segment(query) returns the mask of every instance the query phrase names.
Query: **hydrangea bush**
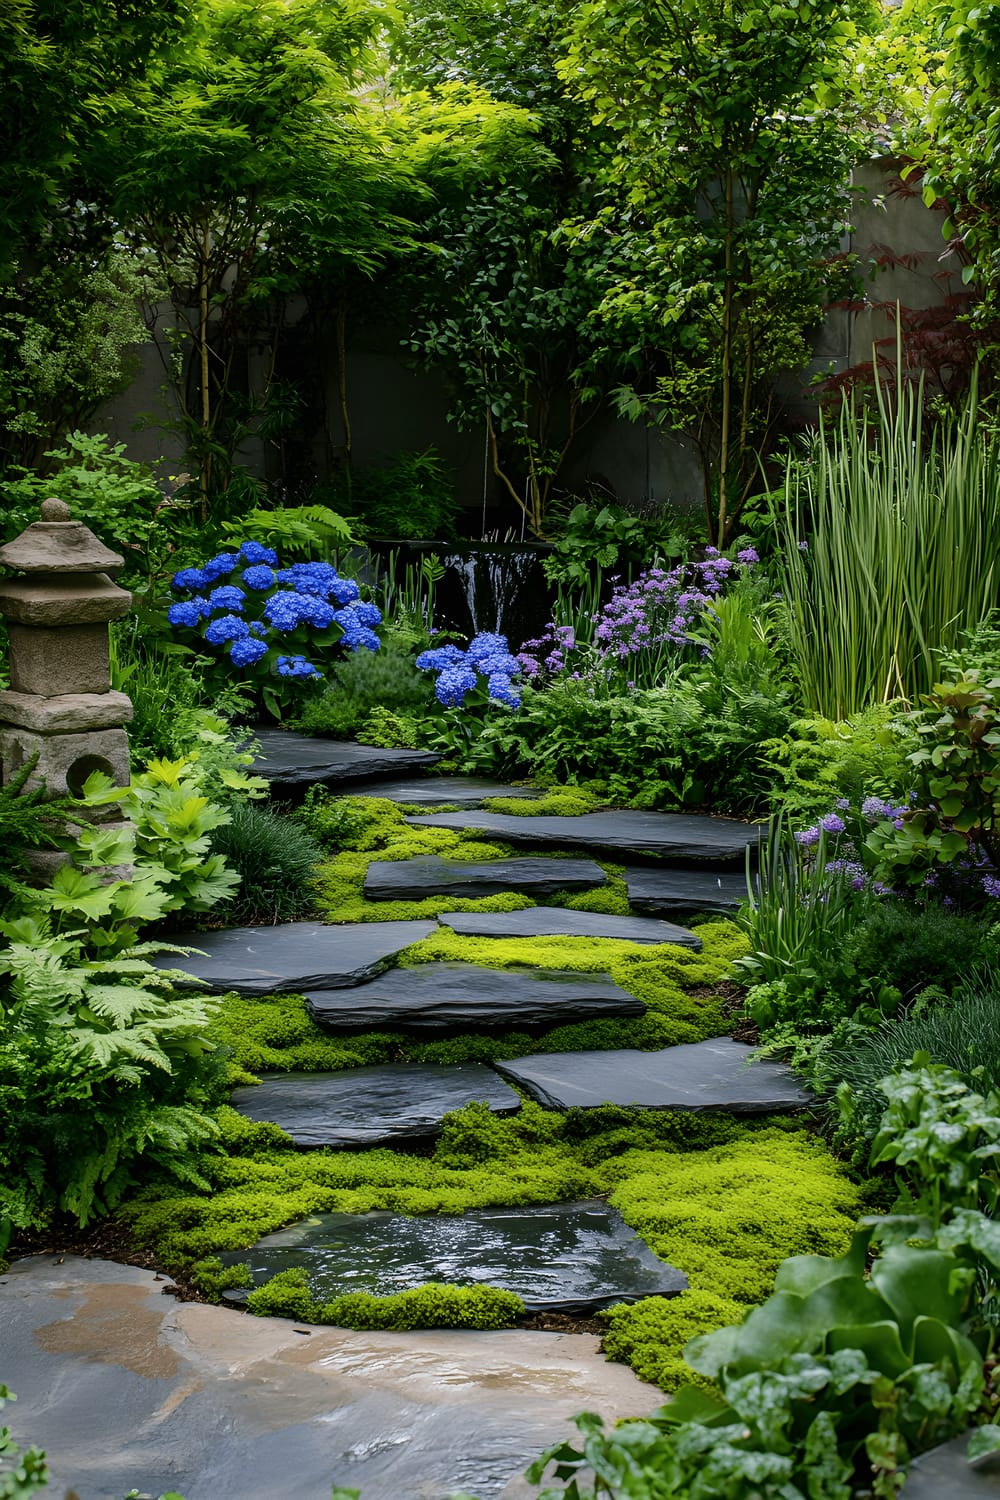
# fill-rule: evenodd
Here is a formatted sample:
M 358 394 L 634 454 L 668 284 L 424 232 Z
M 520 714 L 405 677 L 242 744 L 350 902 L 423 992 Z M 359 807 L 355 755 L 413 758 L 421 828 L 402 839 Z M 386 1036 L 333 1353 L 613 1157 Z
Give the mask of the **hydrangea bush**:
M 416 664 L 419 669 L 438 673 L 434 691 L 439 703 L 446 707 L 463 707 L 470 694 L 477 694 L 494 702 L 502 703 L 513 709 L 520 707 L 521 698 L 518 679 L 521 673 L 521 662 L 511 652 L 506 636 L 496 633 L 481 633 L 476 635 L 465 650 L 451 644 L 429 649 L 416 657 Z
M 377 606 L 361 599 L 356 581 L 342 577 L 332 565 L 314 560 L 280 567 L 277 552 L 257 541 L 245 540 L 236 552 L 220 553 L 199 567 L 186 567 L 174 575 L 171 587 L 180 597 L 166 611 L 171 626 L 196 634 L 242 675 L 262 681 L 264 702 L 276 713 L 304 682 L 319 683 L 325 674 L 320 665 L 334 650 L 378 650 L 380 641 L 375 629 L 383 619 Z

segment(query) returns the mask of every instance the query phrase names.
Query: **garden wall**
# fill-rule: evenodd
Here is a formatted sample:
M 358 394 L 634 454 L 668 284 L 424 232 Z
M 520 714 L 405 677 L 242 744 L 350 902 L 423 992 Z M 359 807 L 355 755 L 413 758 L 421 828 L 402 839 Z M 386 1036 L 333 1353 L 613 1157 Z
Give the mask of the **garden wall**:
M 855 174 L 856 198 L 851 246 L 870 268 L 860 307 L 831 309 L 818 335 L 812 358 L 800 375 L 785 380 L 779 393 L 794 427 L 815 410 L 809 383 L 819 375 L 842 374 L 870 359 L 873 340 L 894 337 L 892 312 L 897 300 L 910 310 L 943 307 L 949 297 L 961 292 L 961 268 L 953 258 L 945 261 L 940 212 L 924 206 L 918 186 L 902 185 L 893 159 L 866 162 Z M 437 449 L 456 476 L 457 492 L 471 513 L 467 530 L 473 535 L 484 528 L 505 530 L 514 520 L 487 468 L 484 431 L 461 432 L 447 421 L 448 395 L 440 377 L 410 368 L 399 345 L 408 330 L 371 323 L 353 334 L 347 357 L 347 387 L 354 464 L 379 466 L 401 450 Z M 597 418 L 585 432 L 566 472 L 567 485 L 577 489 L 591 479 L 632 503 L 672 501 L 680 505 L 701 505 L 701 477 L 694 446 L 684 439 L 610 417 Z M 154 426 L 135 426 L 142 413 L 160 423 L 169 417 L 162 392 L 163 366 L 155 347 L 141 349 L 140 369 L 130 390 L 95 418 L 91 427 L 128 444 L 131 455 L 153 461 L 164 456 L 164 473 L 178 474 L 183 448 L 179 434 Z M 317 370 L 319 393 L 307 462 L 300 454 L 295 468 L 323 475 L 344 449 L 333 332 L 319 334 L 319 349 L 294 349 L 301 308 L 289 305 L 290 350 L 287 374 L 294 377 L 305 353 Z M 277 454 L 254 441 L 240 455 L 251 471 L 275 478 L 281 473 Z M 262 375 L 251 356 L 248 380 Z

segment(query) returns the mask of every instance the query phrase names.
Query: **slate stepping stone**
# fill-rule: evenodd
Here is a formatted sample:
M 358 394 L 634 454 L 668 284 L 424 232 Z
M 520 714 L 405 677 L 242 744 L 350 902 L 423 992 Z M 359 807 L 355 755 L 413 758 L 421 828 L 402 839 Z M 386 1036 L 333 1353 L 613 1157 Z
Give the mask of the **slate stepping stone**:
M 971 1467 L 965 1456 L 970 1435 L 968 1431 L 948 1442 L 934 1448 L 914 1460 L 907 1477 L 905 1487 L 907 1500 L 954 1500 L 997 1500 L 1000 1495 L 1000 1457 L 993 1456 Z
M 408 816 L 407 821 L 415 825 L 487 832 L 513 844 L 587 850 L 691 862 L 700 865 L 744 866 L 747 848 L 757 844 L 763 829 L 732 819 L 696 815 L 655 813 L 636 810 L 615 810 L 564 817 L 531 815 L 525 816 L 471 810 L 463 812 Z
M 365 782 L 373 779 L 405 775 L 433 766 L 441 757 L 430 752 L 401 749 L 387 749 L 303 735 L 282 729 L 260 728 L 252 731 L 260 746 L 260 751 L 252 766 L 253 773 L 265 777 L 274 789 L 304 787 L 318 783 Z
M 648 867 L 628 867 L 625 873 L 629 902 L 637 911 L 660 915 L 695 912 L 728 914 L 737 909 L 746 898 L 746 884 L 745 873 L 691 869 L 675 869 Z
M 301 1147 L 369 1147 L 438 1136 L 446 1113 L 483 1100 L 495 1115 L 513 1115 L 521 1109 L 521 1098 L 489 1068 L 480 1064 L 444 1065 L 395 1064 L 386 1066 L 357 1068 L 338 1073 L 265 1074 L 259 1086 L 238 1088 L 231 1095 L 230 1106 L 249 1119 L 276 1123 Z
M 806 1106 L 811 1098 L 798 1083 L 790 1067 L 768 1060 L 749 1061 L 756 1049 L 727 1037 L 655 1051 L 619 1050 L 534 1055 L 495 1064 L 497 1071 L 522 1087 L 547 1109 L 590 1108 L 606 1103 L 650 1109 L 693 1110 L 720 1110 L 740 1114 L 791 1112 Z
M 432 897 L 478 898 L 511 891 L 537 898 L 551 896 L 559 892 L 588 890 L 606 884 L 606 873 L 594 861 L 537 857 L 505 859 L 479 863 L 446 859 L 433 855 L 398 861 L 374 861 L 368 867 L 364 887 L 364 895 L 372 900 L 394 900 L 411 901 Z
M 670 943 L 701 951 L 703 941 L 694 933 L 676 925 L 650 918 L 609 915 L 564 908 L 541 906 L 505 913 L 479 913 L 451 912 L 438 915 L 438 921 L 463 936 L 519 937 L 550 936 L 572 936 L 615 939 L 644 944 Z
M 365 790 L 365 794 L 403 804 L 429 806 L 452 804 L 462 808 L 478 809 L 486 799 L 498 797 L 535 800 L 545 794 L 540 789 L 529 787 L 512 787 L 481 778 L 453 776 L 429 776 L 421 779 L 411 778 L 374 782 Z
M 403 949 L 439 930 L 433 920 L 331 925 L 304 922 L 265 927 L 238 928 L 192 935 L 188 933 L 166 936 L 163 941 L 198 946 L 204 952 L 186 957 L 166 955 L 164 967 L 178 968 L 200 980 L 208 990 L 223 993 L 234 991 L 246 995 L 264 995 L 274 992 L 297 992 L 316 987 L 335 989 L 358 985 L 383 971 Z
M 644 1014 L 646 1006 L 615 984 L 608 976 L 544 970 L 532 971 L 491 969 L 472 965 L 441 963 L 394 970 L 350 991 L 307 990 L 307 1006 L 318 1024 L 328 1030 L 358 1030 L 366 1028 L 417 1030 L 442 1030 L 549 1026 L 604 1016 L 638 1016 Z
M 224 1263 L 249 1262 L 257 1286 L 289 1267 L 305 1266 L 315 1298 L 322 1302 L 356 1291 L 384 1297 L 431 1282 L 468 1286 L 487 1284 L 517 1293 L 530 1311 L 558 1311 L 581 1314 L 651 1296 L 673 1297 L 688 1286 L 684 1274 L 658 1259 L 612 1208 L 598 1199 L 530 1207 L 473 1210 L 461 1215 L 408 1217 L 387 1212 L 318 1215 L 263 1239 L 251 1249 L 223 1254 Z

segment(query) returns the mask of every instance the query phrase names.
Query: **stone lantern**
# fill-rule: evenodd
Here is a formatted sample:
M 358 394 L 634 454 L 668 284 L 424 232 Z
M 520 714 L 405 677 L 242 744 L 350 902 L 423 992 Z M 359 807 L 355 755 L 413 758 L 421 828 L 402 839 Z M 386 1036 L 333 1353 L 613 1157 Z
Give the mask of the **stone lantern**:
M 50 796 L 79 795 L 89 774 L 102 771 L 119 787 L 129 784 L 129 751 L 124 725 L 132 716 L 132 704 L 125 694 L 111 691 L 108 623 L 128 612 L 132 596 L 111 581 L 124 560 L 104 546 L 85 525 L 72 519 L 68 505 L 51 498 L 40 505 L 41 518 L 0 549 L 0 565 L 21 575 L 0 580 L 0 613 L 6 620 L 9 639 L 10 690 L 0 691 L 0 780 L 6 785 L 32 757 L 38 756 L 26 785 L 28 789 L 43 785 Z M 117 806 L 103 811 L 103 817 L 113 821 L 122 816 Z

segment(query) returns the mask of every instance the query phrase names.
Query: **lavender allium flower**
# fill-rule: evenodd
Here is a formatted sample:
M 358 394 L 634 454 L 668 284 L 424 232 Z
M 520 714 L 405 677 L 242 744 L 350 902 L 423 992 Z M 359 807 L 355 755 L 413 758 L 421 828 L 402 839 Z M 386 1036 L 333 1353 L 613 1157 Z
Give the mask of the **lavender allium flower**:
M 821 835 L 820 827 L 814 825 L 795 834 L 795 839 L 801 846 L 810 847 L 818 843 Z
M 759 563 L 759 555 L 753 547 L 749 547 L 742 550 L 737 553 L 737 561 L 741 564 L 748 567 Z
M 835 813 L 830 813 L 823 816 L 820 820 L 820 827 L 828 833 L 839 834 L 845 831 L 845 822 Z

